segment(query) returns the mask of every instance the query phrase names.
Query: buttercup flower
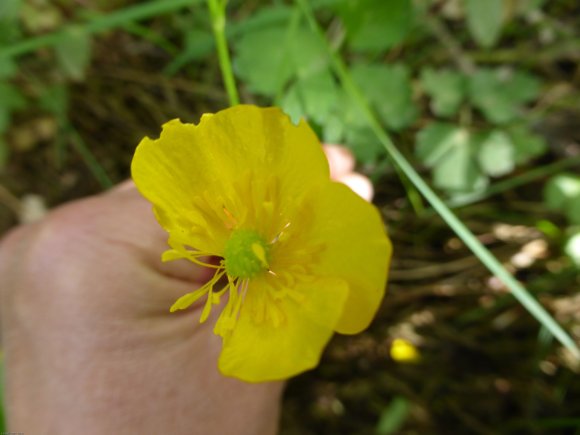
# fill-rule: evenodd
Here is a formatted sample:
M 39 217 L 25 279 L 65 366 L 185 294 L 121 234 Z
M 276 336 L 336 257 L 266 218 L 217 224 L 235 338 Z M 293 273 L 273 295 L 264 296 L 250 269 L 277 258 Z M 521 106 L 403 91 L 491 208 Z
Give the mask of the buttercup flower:
M 203 115 L 199 124 L 183 124 L 178 119 L 165 123 L 159 140 L 143 139 L 136 150 L 132 165 L 132 176 L 139 190 L 153 205 L 157 220 L 169 234 L 169 250 L 162 255 L 163 261 L 185 258 L 195 263 L 215 268 L 215 275 L 207 284 L 179 298 L 169 311 L 186 309 L 199 300 L 204 301 L 200 321 L 205 322 L 213 309 L 221 310 L 213 331 L 224 339 L 218 366 L 223 374 L 251 382 L 284 379 L 316 366 L 324 348 L 334 331 L 346 334 L 358 333 L 370 323 L 383 297 L 391 248 L 378 211 L 344 185 L 330 181 L 328 164 L 316 136 L 304 121 L 295 126 L 279 109 L 241 105 L 213 114 Z M 211 265 L 202 261 L 209 256 L 220 257 L 219 265 Z

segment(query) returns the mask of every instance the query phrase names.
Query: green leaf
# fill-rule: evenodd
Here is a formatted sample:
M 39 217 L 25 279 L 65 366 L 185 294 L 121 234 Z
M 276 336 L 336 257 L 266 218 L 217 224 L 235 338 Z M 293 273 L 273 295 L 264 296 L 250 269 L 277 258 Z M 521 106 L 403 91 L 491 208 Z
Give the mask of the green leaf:
M 452 124 L 438 122 L 434 122 L 429 124 L 417 134 L 416 156 L 428 167 L 434 167 L 440 159 L 450 152 L 456 143 L 465 141 L 463 136 L 468 135 L 467 131 Z
M 485 48 L 491 48 L 497 41 L 500 35 L 503 22 L 503 16 L 504 12 L 503 5 L 503 0 L 466 0 L 465 4 L 466 8 L 467 22 L 468 28 L 472 36 L 479 45 Z
M 452 116 L 456 113 L 459 107 L 466 95 L 466 80 L 464 76 L 458 72 L 450 70 L 441 70 L 437 71 L 430 68 L 424 68 L 421 72 L 421 83 L 425 91 L 431 98 L 431 110 L 437 115 L 445 117 Z
M 457 143 L 450 153 L 438 162 L 433 171 L 433 181 L 435 186 L 447 191 L 451 194 L 458 194 L 477 191 L 483 189 L 487 184 L 487 179 L 482 175 L 477 166 L 469 142 Z
M 21 110 L 25 108 L 28 103 L 17 88 L 9 83 L 0 81 L 0 132 L 6 131 L 11 121 L 12 112 L 16 110 Z
M 18 71 L 18 67 L 16 63 L 12 58 L 6 57 L 0 57 L 0 79 L 7 79 L 13 77 Z
M 487 180 L 481 173 L 476 162 L 472 136 L 466 129 L 449 124 L 435 122 L 430 124 L 418 133 L 416 153 L 419 159 L 425 164 L 433 169 L 433 181 L 436 186 L 451 193 L 463 193 L 478 190 L 486 185 Z
M 576 266 L 580 267 L 580 232 L 577 232 L 571 236 L 567 241 L 564 248 L 565 251 L 572 260 Z
M 499 77 L 505 86 L 506 96 L 520 103 L 524 103 L 532 101 L 537 98 L 541 91 L 540 81 L 534 76 L 522 70 L 508 71 L 505 74 L 501 69 L 500 72 Z
M 411 0 L 346 0 L 338 7 L 338 12 L 345 26 L 348 43 L 352 49 L 362 52 L 379 53 L 399 44 L 402 43 L 411 30 L 413 22 L 413 9 Z
M 498 124 L 506 123 L 515 119 L 522 111 L 522 104 L 530 101 L 536 98 L 540 89 L 538 80 L 533 76 L 522 71 L 511 72 L 506 70 L 498 69 L 494 70 L 482 68 L 470 77 L 468 86 L 470 99 L 474 106 L 478 108 L 490 122 Z
M 335 114 L 331 114 L 326 120 L 323 126 L 322 133 L 322 138 L 325 143 L 337 144 L 342 142 L 345 134 L 346 128 L 345 124 L 341 117 Z
M 385 151 L 370 128 L 366 127 L 356 127 L 346 129 L 345 143 L 352 152 L 357 160 L 365 164 L 373 164 L 377 162 L 381 156 L 385 155 Z
M 410 405 L 407 399 L 401 396 L 396 396 L 391 402 L 388 407 L 383 410 L 380 417 L 377 427 L 376 432 L 379 435 L 387 435 L 399 433 L 399 432 L 410 413 Z
M 544 191 L 544 196 L 546 204 L 550 209 L 563 211 L 567 218 L 574 224 L 580 224 L 580 176 L 569 174 L 560 174 L 550 179 L 546 184 Z
M 512 142 L 514 146 L 514 156 L 516 164 L 520 165 L 526 163 L 532 159 L 545 153 L 548 147 L 546 141 L 543 137 L 532 132 L 525 125 L 519 125 L 513 127 L 508 130 Z
M 2 0 L 0 3 L 0 23 L 7 21 L 17 20 L 20 11 L 22 0 Z
M 304 77 L 297 80 L 292 86 L 283 98 L 281 106 L 291 117 L 294 121 L 298 121 L 302 116 L 319 124 L 324 124 L 336 105 L 338 98 L 338 89 L 332 76 L 326 69 L 320 73 Z
M 514 146 L 509 136 L 501 130 L 495 130 L 485 135 L 479 143 L 478 158 L 480 166 L 486 174 L 493 177 L 497 177 L 505 175 L 511 172 L 515 167 L 515 151 Z
M 326 68 L 326 62 L 323 54 L 324 48 L 316 37 L 307 29 L 299 26 L 289 37 L 286 29 L 279 27 L 271 27 L 260 29 L 244 34 L 236 45 L 236 56 L 234 60 L 234 66 L 239 77 L 246 82 L 250 91 L 274 98 L 293 76 L 304 77 Z
M 56 53 L 59 64 L 63 72 L 70 78 L 74 80 L 79 81 L 84 78 L 86 69 L 90 61 L 92 48 L 90 35 L 84 31 L 82 27 L 78 26 L 69 28 L 66 32 L 66 36 L 61 39 L 55 46 Z
M 417 110 L 412 101 L 412 90 L 408 70 L 406 66 L 402 64 L 387 65 L 377 64 L 358 63 L 353 65 L 351 70 L 353 78 L 382 120 L 391 130 L 399 130 L 412 124 L 416 117 Z

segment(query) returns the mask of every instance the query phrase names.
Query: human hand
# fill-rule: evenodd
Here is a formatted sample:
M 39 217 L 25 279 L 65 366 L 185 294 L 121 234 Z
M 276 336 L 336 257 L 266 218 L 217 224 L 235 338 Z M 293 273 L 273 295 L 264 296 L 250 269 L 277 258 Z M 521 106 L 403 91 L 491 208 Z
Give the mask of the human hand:
M 190 311 L 170 314 L 168 309 L 178 297 L 203 284 L 212 274 L 211 270 L 200 268 L 184 259 L 162 264 L 159 256 L 166 248 L 167 235 L 155 221 L 149 203 L 142 198 L 131 184 L 124 184 L 110 192 L 66 205 L 55 210 L 40 222 L 22 227 L 11 233 L 0 246 L 0 310 L 6 374 L 5 396 L 10 429 L 26 433 L 101 433 L 106 430 L 124 433 L 165 433 L 178 434 L 201 433 L 271 434 L 276 432 L 282 383 L 249 384 L 221 376 L 217 370 L 216 363 L 222 340 L 212 333 L 213 319 L 197 325 L 198 315 Z M 336 148 L 326 148 L 334 177 L 339 180 L 359 180 L 354 185 L 364 196 L 365 179 L 352 173 L 353 157 Z

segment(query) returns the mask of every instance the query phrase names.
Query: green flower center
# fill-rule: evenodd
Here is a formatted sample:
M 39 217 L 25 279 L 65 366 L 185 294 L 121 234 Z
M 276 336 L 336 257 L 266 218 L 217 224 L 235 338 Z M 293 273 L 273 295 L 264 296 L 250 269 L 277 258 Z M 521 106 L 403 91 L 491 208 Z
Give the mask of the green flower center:
M 244 279 L 254 277 L 259 273 L 269 268 L 269 247 L 259 235 L 255 231 L 243 229 L 238 229 L 233 232 L 230 238 L 226 243 L 224 252 L 225 268 L 228 275 L 233 278 L 240 278 Z

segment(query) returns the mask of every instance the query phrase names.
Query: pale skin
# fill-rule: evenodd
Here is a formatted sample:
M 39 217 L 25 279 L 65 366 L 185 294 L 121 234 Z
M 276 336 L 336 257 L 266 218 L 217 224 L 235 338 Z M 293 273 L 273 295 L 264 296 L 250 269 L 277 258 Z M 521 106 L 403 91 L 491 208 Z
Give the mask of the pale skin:
M 203 284 L 213 272 L 184 260 L 161 264 L 160 255 L 167 247 L 167 235 L 154 219 L 150 205 L 128 181 L 109 192 L 58 207 L 39 222 L 16 228 L 0 244 L 0 305 L 2 344 L 5 356 L 5 399 L 9 430 L 31 434 L 75 434 L 134 433 L 267 435 L 277 433 L 282 382 L 250 384 L 219 375 L 216 363 L 222 340 L 212 332 L 215 317 L 199 325 L 200 306 L 183 312 L 170 314 L 168 309 L 177 298 Z M 339 147 L 325 146 L 333 179 L 344 182 L 367 200 L 372 196 L 372 187 L 367 178 L 353 172 L 354 160 L 348 152 Z

